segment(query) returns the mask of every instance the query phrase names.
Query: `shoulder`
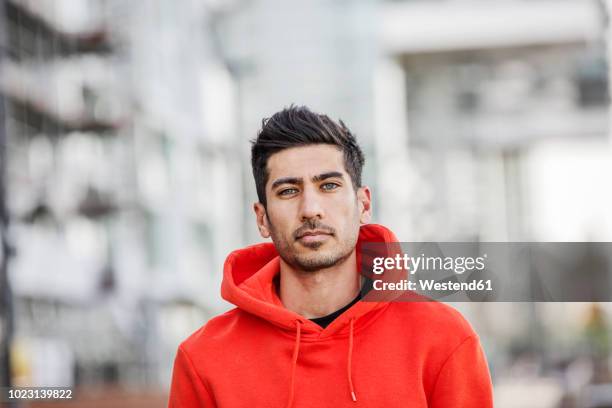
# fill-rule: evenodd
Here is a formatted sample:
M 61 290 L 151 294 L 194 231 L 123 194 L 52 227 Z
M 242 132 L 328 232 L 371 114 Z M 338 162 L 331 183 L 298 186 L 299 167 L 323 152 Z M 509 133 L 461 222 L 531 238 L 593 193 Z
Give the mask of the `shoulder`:
M 212 318 L 201 327 L 182 341 L 179 347 L 186 353 L 192 356 L 198 354 L 214 352 L 234 336 L 236 335 L 237 327 L 240 323 L 240 321 L 246 318 L 245 313 L 237 308 L 235 308 Z
M 435 301 L 423 302 L 393 302 L 389 305 L 388 309 L 391 320 L 388 324 L 395 326 L 394 333 L 404 339 L 400 342 L 406 348 L 414 351 L 423 367 L 426 378 L 434 379 L 451 356 L 456 355 L 477 359 L 481 357 L 479 337 L 466 318 L 456 309 L 450 305 Z
M 453 338 L 458 341 L 462 341 L 470 337 L 477 336 L 469 321 L 456 309 L 450 305 L 435 301 L 399 301 L 390 303 L 389 310 L 395 319 L 402 321 L 412 328 L 420 332 L 436 334 L 440 337 L 447 338 Z

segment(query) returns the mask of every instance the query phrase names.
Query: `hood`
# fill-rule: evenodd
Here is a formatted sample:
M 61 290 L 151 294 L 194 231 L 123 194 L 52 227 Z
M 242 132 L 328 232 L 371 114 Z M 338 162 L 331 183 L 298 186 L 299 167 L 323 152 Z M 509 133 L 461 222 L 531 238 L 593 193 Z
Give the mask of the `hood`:
M 345 329 L 351 319 L 355 321 L 367 313 L 384 306 L 387 302 L 365 301 L 358 302 L 336 319 L 325 329 L 296 313 L 285 308 L 276 293 L 274 282 L 274 278 L 280 271 L 280 258 L 273 243 L 261 243 L 234 251 L 228 256 L 225 262 L 221 294 L 224 299 L 241 309 L 257 316 L 277 326 L 287 330 L 295 330 L 296 321 L 301 322 L 301 329 L 303 333 L 316 333 L 330 335 Z M 391 231 L 382 225 L 372 224 L 361 225 L 357 245 L 357 265 L 362 256 L 359 252 L 360 244 L 364 242 L 375 242 L 396 243 L 397 239 Z M 355 273 L 359 273 L 356 265 Z

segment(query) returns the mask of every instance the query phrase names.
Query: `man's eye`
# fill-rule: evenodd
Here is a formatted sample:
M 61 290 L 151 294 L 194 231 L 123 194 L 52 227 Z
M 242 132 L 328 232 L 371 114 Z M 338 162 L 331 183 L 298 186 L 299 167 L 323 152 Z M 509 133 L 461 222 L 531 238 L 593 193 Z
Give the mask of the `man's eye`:
M 335 183 L 326 183 L 321 186 L 321 188 L 324 190 L 331 190 L 335 189 L 339 187 L 339 185 Z
M 279 195 L 284 196 L 293 194 L 297 192 L 297 189 L 293 188 L 286 188 L 288 189 L 281 190 L 279 193 Z

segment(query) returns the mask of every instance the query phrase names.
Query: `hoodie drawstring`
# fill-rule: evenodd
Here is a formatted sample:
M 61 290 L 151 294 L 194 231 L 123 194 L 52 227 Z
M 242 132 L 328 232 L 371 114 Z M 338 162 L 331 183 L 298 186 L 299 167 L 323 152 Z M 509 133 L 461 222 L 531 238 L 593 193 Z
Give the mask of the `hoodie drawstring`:
M 294 397 L 294 391 L 295 375 L 300 344 L 301 332 L 301 321 L 296 320 L 296 339 L 293 353 L 292 362 L 290 389 L 289 399 L 287 404 L 287 408 L 290 408 L 292 405 Z
M 296 335 L 294 349 L 292 359 L 292 363 L 290 387 L 289 399 L 287 404 L 287 408 L 291 408 L 294 398 L 295 380 L 295 376 L 300 345 L 301 335 L 301 326 L 302 322 L 296 319 Z M 347 373 L 350 394 L 353 402 L 357 402 L 357 398 L 352 379 L 352 362 L 354 330 L 354 324 L 355 318 L 351 318 L 349 326 L 349 346 L 348 350 Z
M 354 322 L 355 318 L 350 318 L 349 341 L 348 358 L 347 369 L 347 373 L 350 392 L 352 400 L 355 402 L 357 401 L 356 395 L 354 387 L 352 380 L 352 362 L 353 340 L 353 336 Z

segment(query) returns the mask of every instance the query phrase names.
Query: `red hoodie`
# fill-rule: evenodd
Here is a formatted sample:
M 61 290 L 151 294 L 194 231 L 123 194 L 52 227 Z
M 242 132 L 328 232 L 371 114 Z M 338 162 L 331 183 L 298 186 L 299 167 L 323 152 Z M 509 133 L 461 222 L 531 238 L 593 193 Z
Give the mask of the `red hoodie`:
M 324 329 L 313 322 L 285 308 L 277 295 L 273 277 L 279 273 L 279 258 L 273 243 L 263 243 L 232 252 L 226 260 L 221 295 L 237 307 L 212 319 L 179 345 L 175 361 L 169 401 L 169 408 L 202 407 L 238 408 L 243 407 L 383 407 L 488 408 L 493 406 L 491 382 L 486 360 L 477 335 L 456 309 L 438 302 L 357 302 Z M 360 242 L 397 242 L 393 233 L 380 225 L 369 224 L 361 227 L 359 238 Z

